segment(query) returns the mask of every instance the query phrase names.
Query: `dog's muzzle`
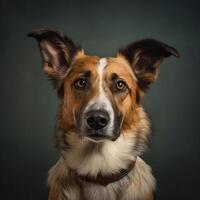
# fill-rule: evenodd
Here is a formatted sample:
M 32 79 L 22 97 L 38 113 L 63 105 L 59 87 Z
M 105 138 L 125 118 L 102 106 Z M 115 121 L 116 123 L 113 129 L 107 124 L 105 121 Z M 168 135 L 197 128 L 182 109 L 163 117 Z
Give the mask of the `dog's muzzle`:
M 92 129 L 97 130 L 102 129 L 107 126 L 110 119 L 109 120 L 109 116 L 107 112 L 106 111 L 102 111 L 94 110 L 87 113 L 86 118 L 88 127 Z
M 86 132 L 86 136 L 94 140 L 98 140 L 107 139 L 110 137 L 107 130 L 109 125 L 110 121 L 109 113 L 107 111 L 103 110 L 89 110 L 85 115 L 85 123 L 87 131 Z

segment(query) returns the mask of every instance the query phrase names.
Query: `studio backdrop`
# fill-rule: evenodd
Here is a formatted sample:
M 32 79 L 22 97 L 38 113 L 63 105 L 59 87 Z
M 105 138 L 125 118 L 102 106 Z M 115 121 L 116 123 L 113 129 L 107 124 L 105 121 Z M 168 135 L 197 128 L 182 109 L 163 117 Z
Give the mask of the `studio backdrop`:
M 123 47 L 132 41 L 144 38 L 155 38 L 177 48 L 181 55 L 180 59 L 170 58 L 165 60 L 161 67 L 158 81 L 153 84 L 145 97 L 144 106 L 153 123 L 153 134 L 151 138 L 148 151 L 144 155 L 144 159 L 152 168 L 157 181 L 157 188 L 155 194 L 157 200 L 194 199 L 199 199 L 200 159 L 200 109 L 199 105 L 200 99 L 199 87 L 200 65 L 200 14 L 199 9 L 200 5 L 198 1 L 146 1 L 142 0 L 120 1 L 96 1 L 73 1 L 63 0 L 59 1 L 45 0 L 37 1 L 15 0 L 0 0 L 0 26 L 1 30 L 0 67 L 1 76 L 0 81 L 0 103 L 1 107 L 0 122 L 0 166 L 1 170 L 0 181 L 0 199 L 37 200 L 47 199 L 48 193 L 46 182 L 48 169 L 58 160 L 59 156 L 54 146 L 54 135 L 58 98 L 47 78 L 43 75 L 41 59 L 36 42 L 26 36 L 32 30 L 36 28 L 50 27 L 64 32 L 75 41 L 83 46 L 87 54 L 103 56 L 114 56 L 119 48 Z

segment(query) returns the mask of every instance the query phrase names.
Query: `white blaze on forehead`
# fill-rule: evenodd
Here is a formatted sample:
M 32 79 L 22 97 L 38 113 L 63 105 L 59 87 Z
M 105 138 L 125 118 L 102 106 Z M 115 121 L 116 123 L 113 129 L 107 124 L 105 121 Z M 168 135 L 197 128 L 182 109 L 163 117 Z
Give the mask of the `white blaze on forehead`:
M 102 71 L 104 70 L 108 63 L 106 58 L 101 58 L 99 62 L 98 68 L 99 70 L 100 75 L 102 75 Z
M 103 59 L 100 59 L 98 67 L 99 79 L 99 96 L 97 98 L 96 102 L 97 107 L 99 106 L 101 108 L 105 109 L 109 114 L 110 119 L 109 128 L 108 126 L 109 132 L 111 132 L 112 132 L 114 124 L 114 111 L 110 101 L 106 95 L 104 90 L 103 87 L 104 82 L 103 81 L 104 77 L 103 75 L 106 67 L 108 63 L 106 58 L 101 58 Z
M 108 132 L 111 136 L 114 125 L 114 111 L 110 101 L 108 97 L 107 97 L 105 92 L 103 88 L 103 84 L 105 84 L 103 80 L 104 78 L 103 74 L 104 74 L 105 69 L 108 63 L 106 58 L 101 58 L 97 67 L 98 74 L 99 78 L 99 88 L 98 86 L 99 92 L 98 90 L 99 95 L 90 101 L 86 107 L 85 112 L 87 112 L 91 108 L 97 110 L 102 109 L 108 112 L 110 119 L 110 121 L 108 125 Z
M 99 79 L 99 98 L 103 98 L 100 100 L 105 100 L 106 96 L 105 97 L 105 93 L 103 89 L 103 74 L 104 70 L 107 65 L 107 59 L 105 58 L 101 58 L 103 59 L 100 59 L 98 67 Z

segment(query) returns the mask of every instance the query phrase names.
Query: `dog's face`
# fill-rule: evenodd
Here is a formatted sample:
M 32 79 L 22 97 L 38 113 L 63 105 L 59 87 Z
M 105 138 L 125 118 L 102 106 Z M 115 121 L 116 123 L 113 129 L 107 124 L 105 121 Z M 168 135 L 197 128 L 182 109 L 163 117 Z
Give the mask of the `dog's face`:
M 96 141 L 106 139 L 115 140 L 119 135 L 121 129 L 129 128 L 129 126 L 132 122 L 134 116 L 132 115 L 136 102 L 138 90 L 136 80 L 136 78 L 132 72 L 127 62 L 124 58 L 119 56 L 116 58 L 102 58 L 91 56 L 86 56 L 80 53 L 73 62 L 70 70 L 64 79 L 63 83 L 64 85 L 64 91 L 62 115 L 63 125 L 67 131 L 71 128 L 78 134 L 83 137 L 84 136 Z
M 29 34 L 38 40 L 44 63 L 44 70 L 52 79 L 58 91 L 59 96 L 61 100 L 59 116 L 59 127 L 67 132 L 77 134 L 81 138 L 86 138 L 95 142 L 99 142 L 103 140 L 116 140 L 122 132 L 128 132 L 136 126 L 138 114 L 135 110 L 139 105 L 146 89 L 150 83 L 156 80 L 160 63 L 166 57 L 173 55 L 178 57 L 179 55 L 175 49 L 163 43 L 150 39 L 143 40 L 132 44 L 125 48 L 119 51 L 116 57 L 101 58 L 96 56 L 91 56 L 85 55 L 82 49 L 78 47 L 68 38 L 62 34 L 51 30 L 38 30 Z

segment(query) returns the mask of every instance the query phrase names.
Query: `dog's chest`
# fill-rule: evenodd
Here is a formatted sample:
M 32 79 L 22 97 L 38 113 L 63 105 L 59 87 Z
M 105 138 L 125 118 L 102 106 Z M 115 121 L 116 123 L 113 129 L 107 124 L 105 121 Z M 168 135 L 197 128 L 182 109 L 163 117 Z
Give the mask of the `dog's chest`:
M 59 200 L 67 199 L 74 200 L 145 200 L 150 193 L 154 190 L 155 185 L 155 181 L 153 176 L 152 176 L 150 167 L 141 159 L 138 157 L 134 168 L 128 175 L 116 182 L 111 183 L 106 186 L 103 186 L 85 181 L 80 180 L 76 177 L 70 174 L 63 162 L 59 161 L 49 172 L 49 178 L 48 183 L 49 181 L 50 188 L 58 188 L 57 195 Z
M 106 186 L 90 183 L 84 181 L 82 182 L 80 191 L 82 198 L 83 196 L 85 200 L 121 200 L 125 198 L 123 198 L 127 192 L 127 188 L 131 187 L 133 175 L 134 174 L 132 170 L 126 177 L 125 177 L 119 181 L 113 182 L 115 183 L 111 183 Z
M 80 181 L 79 184 L 75 184 L 73 189 L 71 188 L 69 196 L 77 195 L 74 200 L 145 200 L 148 195 L 154 188 L 154 183 L 155 185 L 154 179 L 151 173 L 150 167 L 140 159 L 139 158 L 136 167 L 126 176 L 120 180 L 116 182 L 108 184 L 107 186 L 102 186 L 97 184 L 89 183 L 85 181 Z
M 87 186 L 85 185 L 82 190 L 83 195 L 85 200 L 109 200 L 107 199 L 113 200 L 117 200 L 121 199 L 122 194 L 122 190 L 121 189 L 116 187 L 116 188 L 111 186 L 111 185 L 106 187 L 102 186 L 88 184 Z

